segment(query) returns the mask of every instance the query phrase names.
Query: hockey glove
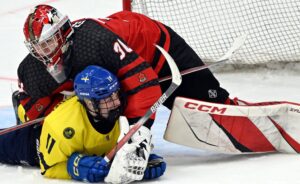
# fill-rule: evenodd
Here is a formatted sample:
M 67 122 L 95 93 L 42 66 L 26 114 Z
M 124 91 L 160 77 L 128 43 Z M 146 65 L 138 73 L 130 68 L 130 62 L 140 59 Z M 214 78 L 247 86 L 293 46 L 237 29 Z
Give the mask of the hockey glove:
M 166 163 L 161 156 L 159 156 L 155 154 L 150 154 L 148 164 L 146 170 L 145 169 L 143 180 L 149 180 L 157 178 L 163 175 L 166 169 Z
M 112 183 L 128 183 L 139 180 L 142 180 L 147 166 L 149 156 L 151 149 L 151 133 L 149 129 L 143 126 L 131 137 L 130 143 L 126 143 L 117 153 L 112 163 L 111 168 L 108 175 L 105 179 L 105 182 Z
M 102 157 L 98 156 L 90 156 L 84 155 L 77 153 L 73 153 L 69 159 L 68 158 L 67 166 L 67 170 L 72 179 L 80 181 L 97 182 L 104 181 L 104 179 L 107 175 L 109 171 L 109 166 L 107 166 L 107 163 Z

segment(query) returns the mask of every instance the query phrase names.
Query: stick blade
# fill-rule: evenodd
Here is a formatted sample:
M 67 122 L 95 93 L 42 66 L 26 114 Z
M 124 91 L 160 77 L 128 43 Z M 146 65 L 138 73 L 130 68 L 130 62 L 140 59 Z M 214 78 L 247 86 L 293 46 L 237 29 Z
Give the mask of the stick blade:
M 163 54 L 166 59 L 166 60 L 168 63 L 171 70 L 172 76 L 172 83 L 177 84 L 175 85 L 180 85 L 182 80 L 182 78 L 179 70 L 174 60 L 169 54 L 168 52 L 158 45 L 154 45 L 160 50 L 160 52 Z
M 228 61 L 232 56 L 245 42 L 247 38 L 247 34 L 243 34 L 245 35 L 242 35 L 236 38 L 235 39 L 231 47 L 222 57 L 217 60 L 217 61 L 221 61 L 225 60 Z

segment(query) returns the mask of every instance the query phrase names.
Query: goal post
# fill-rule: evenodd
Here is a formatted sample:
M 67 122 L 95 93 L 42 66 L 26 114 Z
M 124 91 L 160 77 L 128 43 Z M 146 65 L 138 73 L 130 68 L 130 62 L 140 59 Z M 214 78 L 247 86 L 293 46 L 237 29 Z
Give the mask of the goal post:
M 246 1 L 236 0 L 219 0 L 215 1 L 207 0 L 123 0 L 123 9 L 144 14 L 152 18 L 160 21 L 171 27 L 184 38 L 204 61 L 214 61 L 224 53 L 228 49 L 235 38 L 241 35 L 247 34 L 247 39 L 242 47 L 233 55 L 232 62 L 235 64 L 254 64 L 295 63 L 300 61 L 300 1 L 292 0 L 250 0 Z
M 123 0 L 123 10 L 131 11 L 131 0 Z

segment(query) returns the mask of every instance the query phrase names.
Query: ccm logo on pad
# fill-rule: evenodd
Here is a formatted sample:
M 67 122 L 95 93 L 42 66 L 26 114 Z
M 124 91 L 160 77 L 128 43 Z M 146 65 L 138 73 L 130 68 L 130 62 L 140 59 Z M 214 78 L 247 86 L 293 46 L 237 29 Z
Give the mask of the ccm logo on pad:
M 190 102 L 186 102 L 184 106 L 185 108 L 189 109 L 196 110 L 204 112 L 212 113 L 217 114 L 224 114 L 227 109 L 226 107 L 222 108 L 221 108 L 214 106 L 206 105 Z

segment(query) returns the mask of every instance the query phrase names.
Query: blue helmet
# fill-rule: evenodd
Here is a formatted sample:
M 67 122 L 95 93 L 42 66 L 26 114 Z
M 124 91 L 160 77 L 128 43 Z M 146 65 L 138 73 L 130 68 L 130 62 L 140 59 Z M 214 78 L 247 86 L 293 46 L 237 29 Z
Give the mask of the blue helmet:
M 84 98 L 89 99 L 100 100 L 105 98 L 111 95 L 120 89 L 120 85 L 116 76 L 107 70 L 99 66 L 92 65 L 87 67 L 82 71 L 76 75 L 74 82 L 74 89 L 76 94 L 80 100 L 83 100 Z

